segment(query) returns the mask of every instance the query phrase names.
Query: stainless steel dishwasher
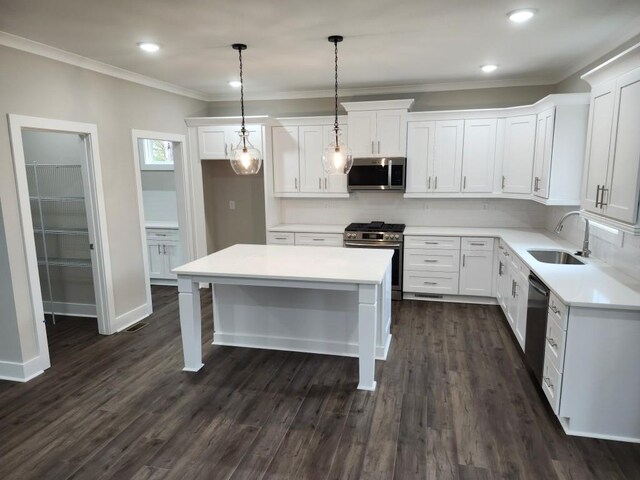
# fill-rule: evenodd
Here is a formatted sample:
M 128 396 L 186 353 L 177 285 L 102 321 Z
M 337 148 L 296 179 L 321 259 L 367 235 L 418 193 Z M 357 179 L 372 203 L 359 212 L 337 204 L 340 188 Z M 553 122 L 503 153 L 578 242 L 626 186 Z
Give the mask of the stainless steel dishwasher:
M 543 373 L 546 339 L 547 319 L 549 299 L 549 289 L 537 276 L 532 273 L 529 276 L 529 289 L 525 343 L 525 356 L 527 364 L 534 374 L 539 383 L 541 383 Z

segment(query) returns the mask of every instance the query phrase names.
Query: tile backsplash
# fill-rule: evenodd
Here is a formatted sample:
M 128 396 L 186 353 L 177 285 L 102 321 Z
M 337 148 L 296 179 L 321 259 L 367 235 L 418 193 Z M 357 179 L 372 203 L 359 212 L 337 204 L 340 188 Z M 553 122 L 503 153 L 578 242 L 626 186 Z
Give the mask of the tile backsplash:
M 640 237 L 620 232 L 621 239 L 615 241 L 598 236 L 597 228 L 592 228 L 592 233 L 590 239 L 590 248 L 593 256 L 622 271 L 636 280 L 640 281 Z M 560 235 L 581 250 L 584 234 L 584 221 L 576 216 L 568 218 Z M 546 228 L 552 232 L 561 216 L 572 209 L 568 207 L 547 207 L 547 219 Z

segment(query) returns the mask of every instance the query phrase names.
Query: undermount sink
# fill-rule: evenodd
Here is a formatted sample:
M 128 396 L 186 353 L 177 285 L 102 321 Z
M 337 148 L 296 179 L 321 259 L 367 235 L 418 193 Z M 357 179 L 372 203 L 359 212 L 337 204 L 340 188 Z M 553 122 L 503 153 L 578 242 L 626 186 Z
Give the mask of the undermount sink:
M 574 256 L 568 253 L 563 251 L 545 250 L 528 250 L 528 254 L 529 253 L 537 260 L 544 263 L 556 264 L 573 265 L 584 265 L 584 262 L 583 262 Z

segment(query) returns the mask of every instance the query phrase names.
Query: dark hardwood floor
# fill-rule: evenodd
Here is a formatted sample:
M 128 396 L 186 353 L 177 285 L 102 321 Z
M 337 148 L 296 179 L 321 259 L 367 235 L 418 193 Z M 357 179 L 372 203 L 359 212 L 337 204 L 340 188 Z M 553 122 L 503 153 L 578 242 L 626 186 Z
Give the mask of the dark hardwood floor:
M 486 479 L 490 478 L 571 479 L 640 479 L 640 446 L 566 436 L 531 381 L 498 307 L 491 307 L 405 301 L 394 303 L 393 343 L 387 362 L 377 362 L 377 392 L 356 391 L 357 360 L 350 358 L 211 346 L 210 295 L 203 295 L 205 368 L 197 374 L 183 373 L 176 289 L 160 286 L 153 291 L 155 314 L 148 319 L 149 325 L 135 333 L 124 332 L 108 337 L 99 336 L 94 322 L 65 319 L 49 329 L 52 368 L 27 384 L 0 382 L 0 478 L 5 479 L 327 479 Z

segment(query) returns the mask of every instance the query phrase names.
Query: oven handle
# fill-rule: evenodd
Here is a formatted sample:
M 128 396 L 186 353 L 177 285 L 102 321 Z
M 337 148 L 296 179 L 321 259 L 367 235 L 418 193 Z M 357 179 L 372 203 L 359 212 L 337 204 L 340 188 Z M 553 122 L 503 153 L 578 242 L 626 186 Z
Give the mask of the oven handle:
M 387 249 L 400 248 L 402 245 L 399 243 L 390 244 L 360 243 L 348 242 L 344 242 L 344 247 L 355 247 L 378 248 L 389 248 Z

